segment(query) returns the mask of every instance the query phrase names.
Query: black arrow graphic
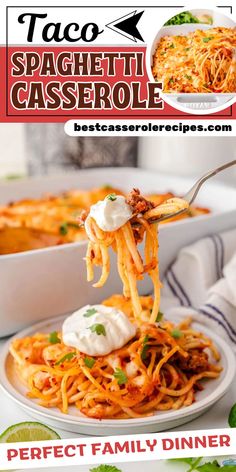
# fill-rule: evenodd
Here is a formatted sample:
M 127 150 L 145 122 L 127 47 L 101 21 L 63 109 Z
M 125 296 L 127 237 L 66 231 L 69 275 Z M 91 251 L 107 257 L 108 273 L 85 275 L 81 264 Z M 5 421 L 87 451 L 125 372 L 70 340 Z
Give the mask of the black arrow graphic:
M 107 27 L 116 32 L 130 39 L 135 42 L 137 42 L 137 39 L 142 41 L 143 43 L 144 41 L 138 29 L 137 30 L 137 25 L 140 19 L 144 12 L 144 11 L 137 13 L 137 9 L 129 14 L 122 17 L 106 25 L 106 27 Z

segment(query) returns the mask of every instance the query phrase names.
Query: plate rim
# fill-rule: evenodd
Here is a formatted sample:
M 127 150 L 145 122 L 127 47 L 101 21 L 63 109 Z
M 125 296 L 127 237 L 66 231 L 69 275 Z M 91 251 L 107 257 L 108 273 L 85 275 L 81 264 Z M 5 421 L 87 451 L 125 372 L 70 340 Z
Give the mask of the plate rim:
M 52 420 L 62 422 L 64 425 L 69 424 L 84 427 L 95 427 L 116 429 L 120 427 L 125 428 L 140 426 L 158 425 L 181 419 L 181 416 L 185 418 L 200 414 L 212 406 L 225 395 L 233 382 L 236 371 L 235 355 L 232 349 L 225 340 L 209 328 L 200 323 L 194 322 L 194 325 L 202 332 L 211 338 L 224 356 L 226 361 L 226 365 L 222 379 L 216 388 L 205 398 L 194 403 L 188 407 L 177 410 L 171 410 L 164 413 L 158 417 L 158 414 L 147 417 L 120 419 L 101 419 L 89 418 L 85 416 L 65 415 L 53 409 L 43 407 L 29 399 L 20 392 L 17 391 L 8 378 L 6 368 L 6 364 L 9 357 L 9 345 L 14 339 L 32 334 L 53 324 L 63 321 L 69 315 L 61 315 L 59 316 L 50 318 L 29 326 L 12 336 L 5 342 L 0 351 L 0 387 L 7 396 L 18 405 L 22 408 L 30 412 Z

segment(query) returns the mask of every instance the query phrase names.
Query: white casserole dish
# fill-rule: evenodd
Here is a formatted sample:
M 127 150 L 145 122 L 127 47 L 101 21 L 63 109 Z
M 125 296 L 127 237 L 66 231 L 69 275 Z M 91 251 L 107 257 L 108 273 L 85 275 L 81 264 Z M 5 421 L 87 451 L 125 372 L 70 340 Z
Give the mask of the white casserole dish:
M 228 107 L 236 97 L 236 93 L 166 93 L 162 93 L 164 100 L 169 104 L 173 106 L 177 104 L 180 108 L 190 108 L 195 114 L 209 113 L 212 109 L 221 107 L 227 104 Z M 147 57 L 150 62 L 147 66 L 147 70 L 152 72 L 150 77 L 153 82 L 152 70 L 153 56 L 155 52 L 157 45 L 162 37 L 166 36 L 185 35 L 198 29 L 205 30 L 218 26 L 235 27 L 235 23 L 231 20 L 227 18 L 227 21 L 221 21 L 220 25 L 218 24 L 208 25 L 199 23 L 193 24 L 187 24 L 167 26 L 162 27 L 157 34 L 150 48 L 149 53 L 147 53 Z M 195 10 L 192 11 L 194 15 Z
M 114 255 L 111 260 L 111 271 L 108 283 L 103 289 L 95 289 L 86 280 L 85 263 L 83 259 L 86 249 L 86 241 L 20 253 L 0 256 L 0 336 L 6 336 L 38 321 L 54 316 L 70 312 L 87 303 L 95 303 L 116 292 L 120 292 L 121 287 L 116 271 Z M 101 169 L 81 170 L 59 176 L 49 176 L 22 180 L 0 184 L 0 203 L 4 204 L 10 201 L 28 197 L 39 197 L 45 192 L 55 193 L 76 187 L 86 189 L 106 184 L 114 185 L 128 191 L 137 186 L 144 193 L 170 190 L 180 195 L 185 193 L 193 183 L 192 179 L 181 178 L 133 168 L 103 168 Z M 160 268 L 162 274 L 176 255 L 179 249 L 199 238 L 212 233 L 229 229 L 235 226 L 236 216 L 236 190 L 216 183 L 207 183 L 201 190 L 197 203 L 201 205 L 212 209 L 212 214 L 184 220 L 161 226 L 160 231 Z M 142 293 L 150 292 L 152 285 L 145 279 L 141 286 Z

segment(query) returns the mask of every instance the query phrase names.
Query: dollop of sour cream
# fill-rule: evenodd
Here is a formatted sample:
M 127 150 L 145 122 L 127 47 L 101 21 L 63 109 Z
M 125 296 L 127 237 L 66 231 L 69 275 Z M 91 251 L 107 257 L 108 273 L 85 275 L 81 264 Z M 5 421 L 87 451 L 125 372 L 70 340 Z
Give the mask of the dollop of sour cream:
M 112 194 L 106 197 L 103 201 L 99 201 L 95 204 L 91 206 L 89 215 L 94 219 L 99 227 L 104 231 L 114 231 L 118 229 L 126 223 L 132 216 L 132 211 L 131 207 L 127 204 L 124 196 Z
M 132 324 L 128 318 L 122 311 L 115 308 L 102 305 L 86 305 L 75 312 L 64 321 L 62 328 L 62 338 L 65 345 L 73 347 L 86 354 L 92 356 L 101 356 L 106 355 L 117 349 L 122 347 L 131 339 L 135 336 L 137 328 Z

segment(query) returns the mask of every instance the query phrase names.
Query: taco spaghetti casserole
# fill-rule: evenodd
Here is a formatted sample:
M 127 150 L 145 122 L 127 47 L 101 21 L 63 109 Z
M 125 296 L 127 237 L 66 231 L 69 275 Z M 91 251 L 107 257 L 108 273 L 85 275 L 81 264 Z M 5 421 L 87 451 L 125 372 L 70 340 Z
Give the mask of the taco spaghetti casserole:
M 167 93 L 236 93 L 236 28 L 216 27 L 204 30 L 199 29 L 186 35 L 165 36 L 160 39 L 153 57 L 153 66 L 152 71 L 155 79 L 163 83 L 163 91 Z
M 91 207 L 89 213 L 85 211 L 82 217 L 88 238 L 88 243 L 86 256 L 87 280 L 91 282 L 94 278 L 94 266 L 101 266 L 101 277 L 92 286 L 99 288 L 106 283 L 110 270 L 109 247 L 115 251 L 117 259 L 117 268 L 123 287 L 123 295 L 113 295 L 100 305 L 88 305 L 80 308 L 65 320 L 60 330 L 49 333 L 36 333 L 32 336 L 14 339 L 11 344 L 10 351 L 14 364 L 14 368 L 21 380 L 27 387 L 27 396 L 37 401 L 44 408 L 59 408 L 64 415 L 69 413 L 72 406 L 88 417 L 104 419 L 136 418 L 153 415 L 158 411 L 173 410 L 190 406 L 196 399 L 197 392 L 203 388 L 201 380 L 216 379 L 221 375 L 220 355 L 211 340 L 191 326 L 191 319 L 186 319 L 177 325 L 163 319 L 163 314 L 159 311 L 161 282 L 159 278 L 158 237 L 156 218 L 188 207 L 188 203 L 181 198 L 171 198 L 157 206 L 143 197 L 138 189 L 133 189 L 125 200 L 124 196 L 113 193 Z M 137 283 L 146 275 L 153 281 L 154 297 L 139 295 Z M 138 245 L 144 241 L 144 254 L 141 258 Z

